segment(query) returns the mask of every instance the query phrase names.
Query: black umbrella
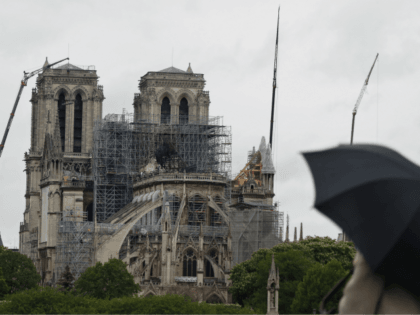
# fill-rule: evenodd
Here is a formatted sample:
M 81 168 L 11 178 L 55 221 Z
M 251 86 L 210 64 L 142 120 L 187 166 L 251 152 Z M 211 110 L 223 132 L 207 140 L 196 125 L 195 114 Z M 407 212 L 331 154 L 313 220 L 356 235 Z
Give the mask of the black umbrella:
M 362 253 L 374 272 L 384 276 L 385 284 L 397 283 L 409 290 L 416 295 L 420 295 L 420 285 L 416 285 L 420 278 L 420 217 L 420 167 L 408 160 L 398 153 L 386 147 L 375 145 L 341 145 L 337 147 L 322 151 L 303 153 L 313 175 L 316 191 L 315 207 L 341 227 Z

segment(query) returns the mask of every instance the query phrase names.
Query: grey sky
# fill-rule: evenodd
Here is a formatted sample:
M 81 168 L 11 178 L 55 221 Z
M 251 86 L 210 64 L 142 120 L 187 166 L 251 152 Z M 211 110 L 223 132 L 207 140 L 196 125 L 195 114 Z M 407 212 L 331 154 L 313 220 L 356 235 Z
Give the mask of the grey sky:
M 189 61 L 194 72 L 204 73 L 211 100 L 210 115 L 224 117 L 224 123 L 233 127 L 233 173 L 237 173 L 246 164 L 246 152 L 259 145 L 261 136 L 268 138 L 269 128 L 277 6 L 281 5 L 278 66 L 278 93 L 274 154 L 276 170 L 275 199 L 281 202 L 281 209 L 289 214 L 291 229 L 303 222 L 304 234 L 337 237 L 340 229 L 312 207 L 315 196 L 312 179 L 308 168 L 299 152 L 326 148 L 350 141 L 352 110 L 377 51 L 380 55 L 356 118 L 354 142 L 383 144 L 397 150 L 415 163 L 420 164 L 420 149 L 415 140 L 420 132 L 419 88 L 420 76 L 420 1 L 331 1 L 179 1 L 0 1 L 0 89 L 1 93 L 0 132 L 2 136 L 24 72 L 41 67 L 47 55 L 50 63 L 67 57 L 70 44 L 70 62 L 76 65 L 95 65 L 105 94 L 104 113 L 121 113 L 123 107 L 132 112 L 133 94 L 138 92 L 138 79 L 149 71 L 158 71 L 171 66 L 173 49 L 173 66 L 186 71 Z M 23 93 L 3 155 L 0 160 L 0 233 L 6 246 L 18 245 L 19 222 L 23 220 L 25 185 L 23 154 L 30 146 L 30 94 L 36 80 L 32 78 Z

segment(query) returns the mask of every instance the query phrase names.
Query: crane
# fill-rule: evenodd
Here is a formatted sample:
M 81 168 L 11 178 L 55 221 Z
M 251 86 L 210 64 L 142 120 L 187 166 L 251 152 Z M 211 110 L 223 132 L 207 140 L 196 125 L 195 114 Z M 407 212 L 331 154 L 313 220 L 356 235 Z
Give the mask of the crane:
M 368 75 L 364 83 L 352 113 L 353 115 L 352 123 L 351 140 L 350 144 L 354 143 L 353 142 L 354 125 L 356 113 L 357 113 L 357 110 L 360 104 L 367 87 L 371 73 L 373 69 L 379 55 L 379 53 L 377 53 L 376 57 Z
M 353 143 L 354 126 L 356 113 L 357 113 L 357 110 L 360 104 L 367 87 L 369 80 L 371 74 L 375 64 L 379 55 L 379 53 L 377 53 L 376 57 L 373 64 L 365 81 L 359 95 L 352 113 L 353 117 L 352 119 L 352 123 L 351 138 L 350 145 L 354 144 Z M 342 233 L 343 237 L 342 241 L 343 240 L 344 241 L 347 239 L 343 229 Z
M 273 86 L 272 99 L 271 119 L 270 124 L 270 138 L 269 143 L 271 150 L 272 148 L 273 128 L 274 116 L 275 93 L 276 87 L 277 67 L 278 44 L 278 40 L 279 22 L 279 17 L 280 7 L 279 5 L 278 12 L 277 32 L 276 39 L 275 53 L 274 68 Z
M 1 157 L 5 144 L 8 135 L 13 119 L 15 115 L 16 109 L 20 99 L 23 89 L 27 84 L 28 80 L 32 77 L 49 68 L 65 60 L 69 60 L 69 58 L 65 58 L 52 64 L 49 64 L 41 68 L 34 71 L 28 73 L 24 71 L 24 75 L 22 80 L 21 81 L 20 87 L 11 113 L 9 119 L 2 141 L 0 145 L 0 157 Z

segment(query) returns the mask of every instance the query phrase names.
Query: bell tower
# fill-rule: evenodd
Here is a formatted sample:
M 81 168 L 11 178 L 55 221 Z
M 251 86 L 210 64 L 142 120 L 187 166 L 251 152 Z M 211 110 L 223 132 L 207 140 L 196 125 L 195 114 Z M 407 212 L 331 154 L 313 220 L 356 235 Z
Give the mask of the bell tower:
M 92 159 L 94 121 L 102 117 L 103 88 L 98 83 L 98 78 L 94 66 L 83 67 L 73 65 L 69 63 L 56 67 L 46 68 L 49 64 L 47 59 L 44 64 L 45 70 L 37 77 L 36 88 L 32 90 L 31 137 L 30 149 L 25 155 L 27 180 L 26 193 L 26 207 L 20 229 L 20 252 L 30 257 L 34 262 L 42 276 L 44 282 L 50 281 L 53 277 L 55 250 L 57 243 L 57 225 L 64 209 L 78 210 L 85 213 L 93 198 L 93 192 L 89 185 Z

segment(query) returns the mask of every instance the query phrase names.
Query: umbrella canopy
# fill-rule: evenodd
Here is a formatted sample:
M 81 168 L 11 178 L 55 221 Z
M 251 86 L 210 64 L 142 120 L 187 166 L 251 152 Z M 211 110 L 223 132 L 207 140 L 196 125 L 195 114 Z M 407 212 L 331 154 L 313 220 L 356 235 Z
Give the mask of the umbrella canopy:
M 339 145 L 338 147 L 321 151 L 303 153 L 312 173 L 315 184 L 316 194 L 315 207 L 342 228 L 362 253 L 373 271 L 384 276 L 386 284 L 395 283 L 400 284 L 416 294 L 420 294 L 420 290 L 416 284 L 418 278 L 420 281 L 420 270 L 417 266 L 420 260 L 420 167 L 408 160 L 398 153 L 386 147 L 375 145 Z

